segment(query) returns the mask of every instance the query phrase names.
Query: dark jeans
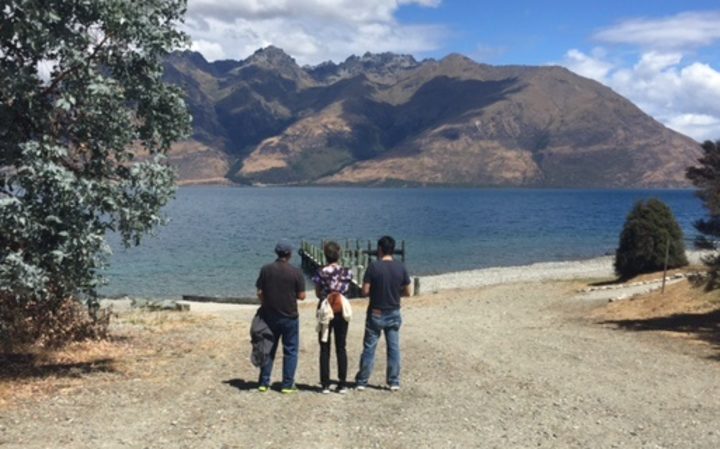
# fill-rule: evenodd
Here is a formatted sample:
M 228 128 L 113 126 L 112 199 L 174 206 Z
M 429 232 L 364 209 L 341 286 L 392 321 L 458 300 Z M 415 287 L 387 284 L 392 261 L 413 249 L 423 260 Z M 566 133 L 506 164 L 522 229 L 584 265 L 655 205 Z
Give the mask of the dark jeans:
M 323 388 L 327 388 L 330 383 L 330 347 L 333 334 L 334 334 L 336 355 L 338 367 L 338 372 L 339 388 L 346 386 L 347 370 L 347 363 L 346 340 L 348 329 L 348 322 L 343 318 L 342 313 L 334 315 L 330 323 L 328 342 L 321 342 L 321 333 L 318 337 L 320 344 L 320 380 Z
M 274 343 L 267 363 L 261 368 L 259 381 L 260 385 L 270 386 L 272 369 L 278 345 L 281 338 L 283 346 L 283 375 L 281 388 L 292 388 L 294 385 L 294 378 L 297 366 L 299 342 L 299 318 L 290 318 L 275 314 L 266 312 L 263 317 L 273 333 L 274 337 Z

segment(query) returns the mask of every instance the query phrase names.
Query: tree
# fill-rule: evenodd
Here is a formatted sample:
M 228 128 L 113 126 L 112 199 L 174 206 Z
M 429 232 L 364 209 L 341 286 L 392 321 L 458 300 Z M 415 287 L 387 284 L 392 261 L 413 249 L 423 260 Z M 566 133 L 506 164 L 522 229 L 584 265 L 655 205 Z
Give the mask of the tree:
M 707 219 L 700 219 L 695 222 L 695 227 L 701 235 L 696 239 L 695 246 L 701 249 L 712 250 L 712 253 L 704 257 L 703 260 L 708 269 L 709 277 L 707 285 L 708 290 L 720 287 L 720 254 L 718 250 L 718 237 L 720 237 L 720 140 L 713 142 L 708 140 L 702 144 L 703 155 L 699 160 L 699 166 L 691 167 L 687 170 L 687 176 L 697 188 L 696 194 L 702 202 L 708 214 Z
M 54 313 L 68 298 L 93 297 L 101 280 L 99 270 L 104 266 L 109 249 L 105 241 L 106 231 L 118 232 L 126 245 L 138 245 L 144 234 L 163 221 L 159 210 L 174 196 L 174 172 L 163 160 L 171 144 L 189 132 L 189 115 L 179 90 L 162 82 L 162 59 L 168 52 L 186 43 L 186 36 L 176 29 L 185 12 L 185 0 L 3 0 L 0 5 L 3 17 L 0 27 L 0 214 L 0 299 L 5 315 L 0 309 L 0 332 L 8 333 L 7 309 Z
M 663 270 L 667 251 L 668 253 L 668 268 L 676 268 L 689 264 L 686 257 L 682 231 L 669 207 L 657 199 L 650 199 L 645 202 L 641 201 L 637 202 L 629 214 L 620 235 L 619 247 L 616 251 L 615 264 L 615 272 L 623 278 L 629 278 L 639 274 Z

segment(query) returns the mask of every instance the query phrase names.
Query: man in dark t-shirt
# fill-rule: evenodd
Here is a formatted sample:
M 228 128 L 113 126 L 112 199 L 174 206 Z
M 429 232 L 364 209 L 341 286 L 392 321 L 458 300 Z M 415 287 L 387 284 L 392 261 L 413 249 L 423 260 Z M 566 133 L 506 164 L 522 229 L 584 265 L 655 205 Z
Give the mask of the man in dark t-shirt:
M 270 383 L 273 364 L 278 345 L 281 338 L 283 346 L 283 376 L 281 390 L 285 394 L 295 392 L 294 378 L 297 365 L 299 342 L 299 320 L 297 300 L 305 300 L 305 286 L 304 277 L 301 271 L 289 263 L 292 253 L 292 247 L 287 243 L 281 242 L 276 245 L 275 251 L 278 257 L 275 262 L 266 265 L 261 268 L 256 284 L 258 297 L 261 303 L 261 316 L 273 333 L 274 341 L 270 355 L 265 365 L 261 367 L 258 390 L 262 392 L 268 391 Z
M 387 349 L 387 364 L 386 381 L 391 391 L 399 391 L 400 383 L 400 355 L 399 332 L 402 322 L 400 310 L 400 296 L 409 296 L 410 278 L 403 264 L 393 258 L 395 246 L 395 240 L 389 236 L 384 236 L 378 242 L 378 259 L 370 264 L 364 276 L 362 290 L 363 296 L 371 296 L 367 312 L 363 348 L 360 363 L 360 368 L 356 376 L 356 388 L 363 391 L 366 387 L 374 365 L 375 352 L 381 333 L 385 333 Z

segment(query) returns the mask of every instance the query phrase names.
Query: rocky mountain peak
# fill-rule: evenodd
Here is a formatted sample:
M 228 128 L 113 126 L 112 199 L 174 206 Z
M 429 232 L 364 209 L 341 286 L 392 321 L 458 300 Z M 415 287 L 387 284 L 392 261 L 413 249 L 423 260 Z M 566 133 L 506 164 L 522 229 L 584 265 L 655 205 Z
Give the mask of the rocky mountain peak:
M 287 65 L 296 66 L 296 60 L 279 48 L 271 45 L 258 50 L 245 60 L 245 64 L 254 64 L 273 67 L 284 66 L 289 66 Z
M 388 52 L 380 53 L 373 53 L 367 52 L 361 56 L 352 55 L 340 64 L 336 64 L 330 61 L 324 62 L 316 66 L 306 68 L 306 71 L 318 81 L 329 82 L 333 82 L 341 79 L 352 78 L 363 75 L 370 79 L 381 82 L 389 80 L 387 79 L 400 71 L 407 70 L 412 70 L 420 65 L 412 55 L 398 54 Z

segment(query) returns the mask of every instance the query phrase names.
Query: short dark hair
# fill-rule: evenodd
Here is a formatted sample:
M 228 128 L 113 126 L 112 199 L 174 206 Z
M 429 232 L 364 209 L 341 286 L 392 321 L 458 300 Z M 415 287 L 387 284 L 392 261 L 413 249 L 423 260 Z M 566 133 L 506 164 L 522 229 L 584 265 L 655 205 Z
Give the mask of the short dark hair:
M 377 244 L 379 249 L 381 249 L 382 253 L 386 255 L 393 255 L 395 250 L 395 240 L 391 237 L 386 235 L 379 239 Z
M 328 263 L 333 263 L 337 262 L 340 258 L 341 248 L 339 244 L 333 241 L 329 241 L 324 244 L 323 250 L 325 257 Z

